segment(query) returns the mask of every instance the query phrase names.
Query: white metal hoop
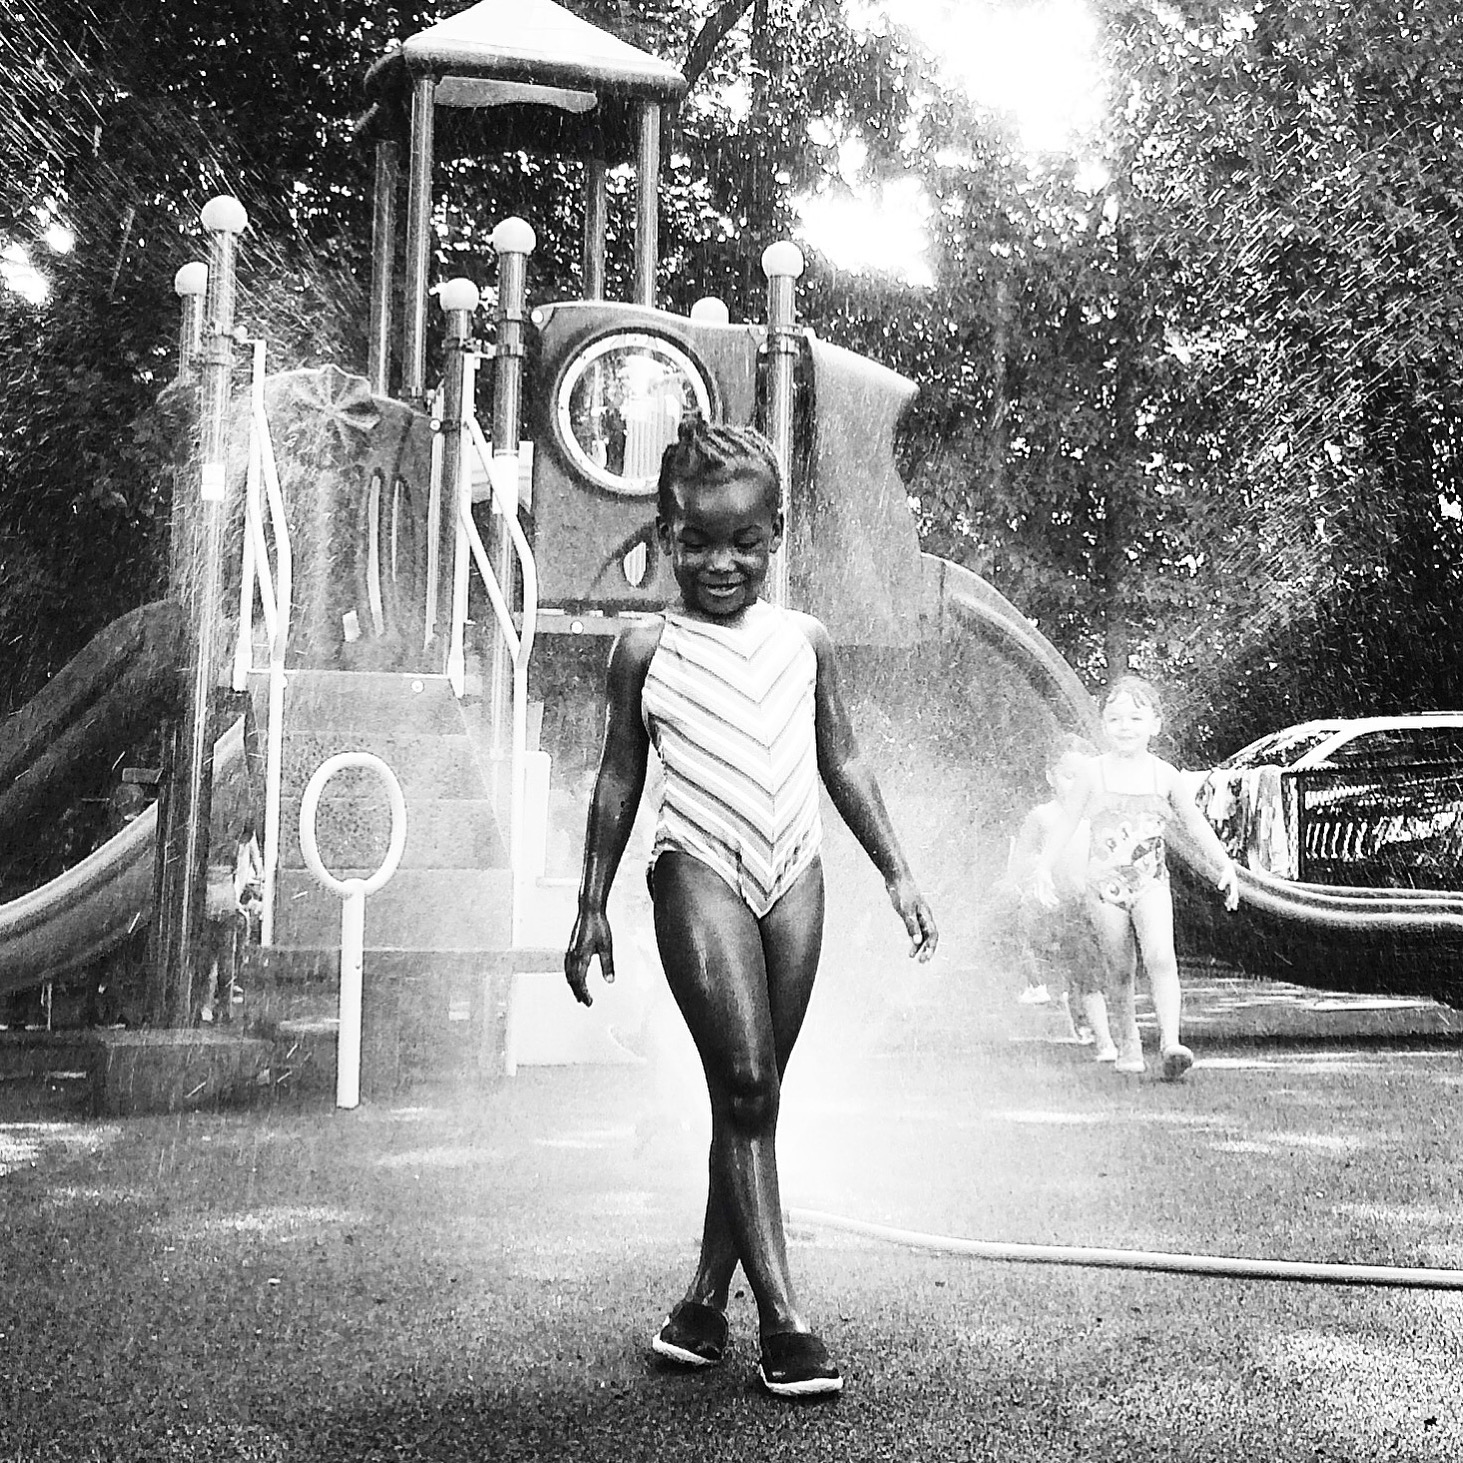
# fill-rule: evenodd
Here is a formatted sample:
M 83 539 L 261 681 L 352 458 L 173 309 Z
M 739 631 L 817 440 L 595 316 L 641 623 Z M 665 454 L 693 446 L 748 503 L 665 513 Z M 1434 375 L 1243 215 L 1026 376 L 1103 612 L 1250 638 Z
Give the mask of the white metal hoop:
M 364 895 L 376 892 L 393 876 L 403 854 L 406 832 L 406 809 L 402 789 L 392 769 L 374 753 L 355 751 L 335 754 L 320 765 L 310 779 L 303 795 L 300 812 L 300 842 L 306 863 L 319 882 L 342 899 L 356 893 Z M 351 768 L 361 768 L 374 772 L 385 785 L 390 802 L 391 830 L 387 853 L 378 870 L 366 879 L 339 879 L 325 868 L 319 853 L 315 824 L 318 803 L 328 781 L 337 773 Z

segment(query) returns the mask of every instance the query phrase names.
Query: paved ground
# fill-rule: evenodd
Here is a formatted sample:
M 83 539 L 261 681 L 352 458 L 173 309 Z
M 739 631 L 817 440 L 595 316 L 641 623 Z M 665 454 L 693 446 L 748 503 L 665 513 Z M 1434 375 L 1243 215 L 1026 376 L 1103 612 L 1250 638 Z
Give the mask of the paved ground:
M 774 1402 L 755 1387 L 755 1313 L 744 1294 L 733 1303 L 733 1354 L 713 1375 L 668 1375 L 649 1359 L 644 1340 L 685 1280 L 702 1200 L 705 1117 L 685 1051 L 665 1039 L 645 1067 L 529 1069 L 489 1094 L 429 1092 L 347 1114 L 309 1105 L 98 1124 L 68 1117 L 57 1093 L 0 1094 L 0 1409 L 3 1459 L 670 1459 L 1455 1459 L 1463 1455 L 1463 1419 L 1455 1403 L 1462 1297 L 1452 1292 L 1288 1284 L 980 1261 L 903 1248 L 810 1224 L 794 1224 L 791 1247 L 806 1300 L 850 1378 L 842 1400 L 810 1407 Z M 952 976 L 875 1010 L 823 1003 L 789 1077 L 782 1140 L 787 1204 L 929 1232 L 994 1240 L 1434 1267 L 1463 1265 L 1455 1186 L 1463 1018 L 1442 1008 L 1191 977 L 1185 1006 L 1200 1064 L 1184 1085 L 1121 1079 L 1050 1036 L 1043 1011 L 971 1002 Z

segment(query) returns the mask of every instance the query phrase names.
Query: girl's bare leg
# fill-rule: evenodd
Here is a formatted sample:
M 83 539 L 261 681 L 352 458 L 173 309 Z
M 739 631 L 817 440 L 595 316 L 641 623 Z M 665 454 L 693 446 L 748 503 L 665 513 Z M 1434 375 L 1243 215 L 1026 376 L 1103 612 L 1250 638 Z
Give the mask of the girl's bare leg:
M 821 947 L 825 892 L 821 862 L 815 864 L 761 921 L 779 1087 L 808 1006 Z M 724 1311 L 740 1253 L 730 1225 L 726 1200 L 713 1167 L 709 1185 L 700 1261 L 686 1298 Z
M 1112 1035 L 1122 1055 L 1139 1052 L 1141 1045 L 1136 1018 L 1135 989 L 1137 946 L 1129 911 L 1090 898 L 1088 904 L 1093 930 L 1106 967 Z
M 1132 922 L 1142 954 L 1160 1034 L 1160 1048 L 1166 1052 L 1179 1046 L 1182 1000 L 1174 938 L 1174 920 L 1171 892 L 1168 883 L 1160 883 L 1145 891 L 1132 908 Z
M 758 1303 L 762 1333 L 808 1329 L 795 1298 L 788 1267 L 775 1150 L 775 1135 L 782 1075 L 808 1006 L 821 942 L 824 896 L 821 866 L 815 865 L 760 923 L 718 875 L 689 856 L 668 852 L 657 861 L 654 884 L 657 939 L 669 984 L 701 1056 L 711 1102 L 712 1126 L 708 1199 L 700 1263 L 686 1298 L 724 1310 L 732 1275 L 739 1257 Z
M 1109 1050 L 1114 1044 L 1110 1029 L 1108 1008 L 1106 998 L 1102 991 L 1090 991 L 1081 998 L 1081 1005 L 1084 1016 L 1093 1035 L 1095 1043 L 1099 1051 Z

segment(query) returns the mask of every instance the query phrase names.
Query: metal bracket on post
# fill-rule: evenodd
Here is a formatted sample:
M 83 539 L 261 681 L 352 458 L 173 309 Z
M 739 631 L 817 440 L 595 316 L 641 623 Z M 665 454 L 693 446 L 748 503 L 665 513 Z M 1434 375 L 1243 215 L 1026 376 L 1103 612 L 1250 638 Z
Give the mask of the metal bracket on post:
M 365 897 L 383 887 L 395 873 L 403 851 L 406 834 L 406 810 L 401 785 L 387 763 L 369 752 L 345 752 L 330 757 L 316 769 L 305 789 L 300 810 L 300 840 L 305 862 L 320 883 L 343 900 L 340 957 L 339 1024 L 337 1047 L 336 1106 L 343 1109 L 359 1107 L 360 1097 Z M 391 826 L 388 850 L 378 870 L 367 878 L 338 879 L 326 869 L 319 855 L 315 823 L 318 804 L 326 784 L 338 771 L 359 767 L 376 773 L 385 785 L 390 802 Z

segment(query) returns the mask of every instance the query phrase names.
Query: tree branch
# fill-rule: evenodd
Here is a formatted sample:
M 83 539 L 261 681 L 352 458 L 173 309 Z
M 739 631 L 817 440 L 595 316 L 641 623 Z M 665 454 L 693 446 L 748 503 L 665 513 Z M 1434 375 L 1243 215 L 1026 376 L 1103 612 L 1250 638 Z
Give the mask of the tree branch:
M 707 67 L 717 47 L 751 7 L 755 0 L 722 0 L 694 38 L 682 69 L 689 89 L 694 86 Z

